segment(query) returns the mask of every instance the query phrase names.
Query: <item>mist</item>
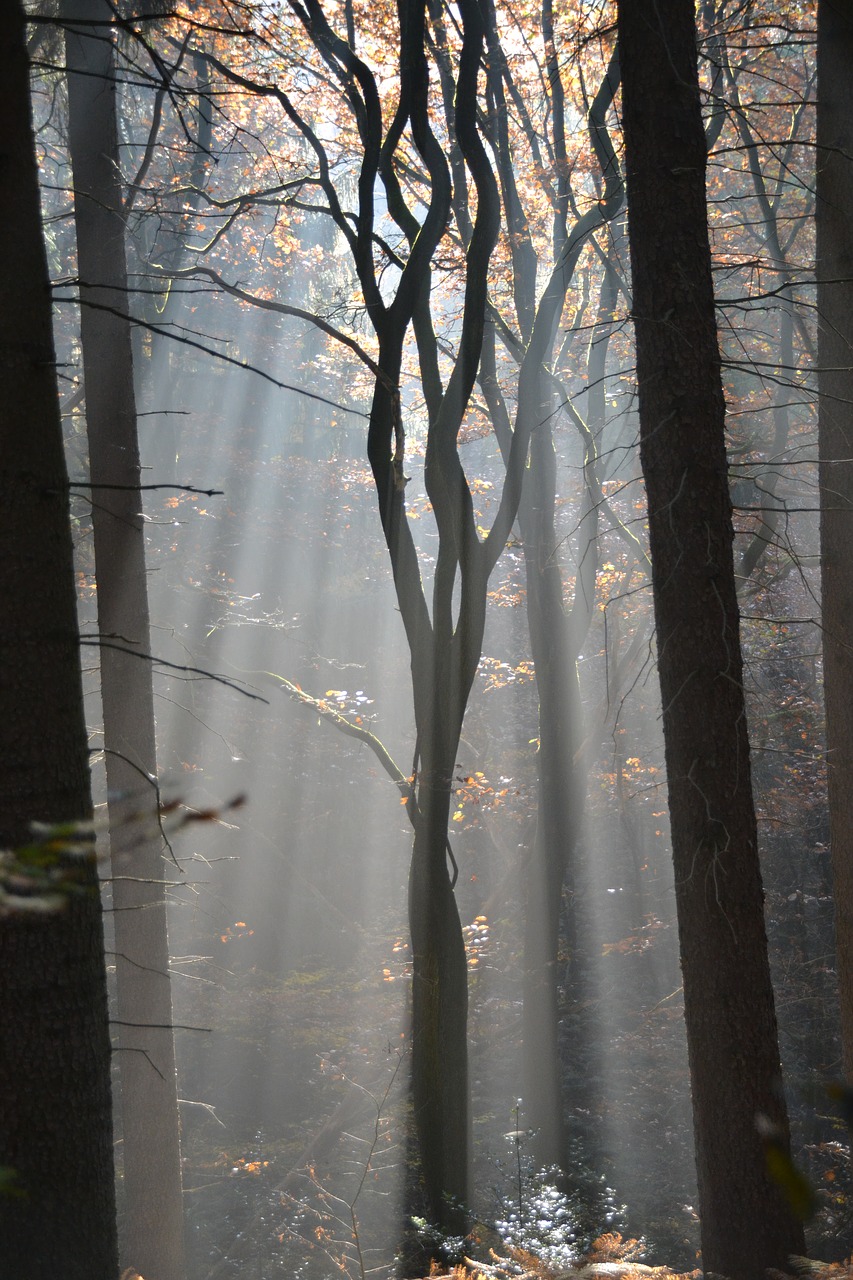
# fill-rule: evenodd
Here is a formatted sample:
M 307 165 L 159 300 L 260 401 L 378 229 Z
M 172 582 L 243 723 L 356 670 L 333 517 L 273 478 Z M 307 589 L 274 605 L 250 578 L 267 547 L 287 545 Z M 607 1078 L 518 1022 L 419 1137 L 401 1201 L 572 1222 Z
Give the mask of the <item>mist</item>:
M 150 628 L 144 656 L 153 680 L 159 861 L 166 899 L 185 1255 L 179 1280 L 438 1274 L 457 1264 L 471 1274 L 561 1274 L 590 1262 L 638 1262 L 686 1273 L 699 1264 L 700 1220 L 639 421 L 614 16 L 602 5 L 547 17 L 490 4 L 480 31 L 468 7 L 434 7 L 410 66 L 395 12 L 292 2 L 290 6 L 188 6 L 172 15 L 95 17 L 114 47 L 122 205 Z M 708 190 L 750 741 L 770 959 L 794 1161 L 816 1193 L 809 1250 L 835 1260 L 851 1251 L 849 1139 L 815 1091 L 840 1072 L 822 677 L 814 289 L 812 53 L 804 18 L 790 41 L 703 6 L 700 72 L 709 145 Z M 79 302 L 86 305 L 75 240 L 61 31 L 33 54 L 33 98 L 71 503 L 81 633 L 98 637 L 98 584 Z M 97 645 L 82 651 L 96 811 L 106 816 L 105 706 Z M 114 858 L 124 839 L 113 820 L 99 860 L 115 1022 Z M 114 1118 L 120 1236 L 135 1207 L 123 1190 L 125 1131 Z M 152 797 L 148 769 L 129 790 L 130 827 Z M 778 83 L 807 101 L 791 123 Z M 466 81 L 466 42 L 477 39 L 475 71 Z M 784 163 L 766 139 L 786 129 Z M 116 1099 L 121 1092 L 122 1051 L 113 1053 Z

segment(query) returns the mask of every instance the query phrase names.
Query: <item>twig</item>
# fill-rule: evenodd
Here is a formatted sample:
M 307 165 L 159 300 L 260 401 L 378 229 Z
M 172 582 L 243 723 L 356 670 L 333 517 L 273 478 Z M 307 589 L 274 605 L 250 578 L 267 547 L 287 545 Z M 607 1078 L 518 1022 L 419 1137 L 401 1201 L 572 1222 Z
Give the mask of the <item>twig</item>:
M 204 489 L 193 486 L 174 483 L 159 483 L 132 485 L 110 484 L 96 484 L 80 481 L 70 481 L 62 488 L 75 489 L 130 491 L 151 491 L 163 489 L 169 489 L 206 496 L 224 496 L 224 491 L 216 489 Z
M 279 381 L 270 374 L 249 363 L 217 351 L 185 336 L 170 332 L 164 326 L 150 323 L 117 308 L 81 296 L 77 298 L 54 295 L 54 302 L 69 302 L 107 312 L 127 321 L 128 323 L 200 351 L 214 359 L 255 374 L 279 389 L 295 393 L 338 410 L 367 420 L 370 416 L 363 411 L 337 402 L 301 387 Z M 79 281 L 78 287 L 84 287 Z
M 236 691 L 253 700 L 257 700 L 269 705 L 269 700 L 259 694 L 252 692 L 226 677 L 210 671 L 187 665 L 175 663 L 155 655 L 116 644 L 103 637 L 95 636 L 80 636 L 80 644 L 113 649 L 131 656 L 146 660 L 172 670 L 200 676 L 221 684 Z

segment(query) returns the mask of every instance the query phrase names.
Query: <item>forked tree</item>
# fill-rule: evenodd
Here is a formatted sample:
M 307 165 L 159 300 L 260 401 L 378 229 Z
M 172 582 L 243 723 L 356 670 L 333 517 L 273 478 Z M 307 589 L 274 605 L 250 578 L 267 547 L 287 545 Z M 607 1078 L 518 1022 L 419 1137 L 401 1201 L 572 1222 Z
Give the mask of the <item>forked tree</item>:
M 699 1192 L 703 1267 L 738 1280 L 751 1280 L 803 1250 L 803 1233 L 779 1190 L 769 1179 L 759 1124 L 773 1124 L 775 1143 L 788 1146 L 788 1120 L 780 1085 L 780 1058 L 764 921 L 732 548 L 733 533 L 724 432 L 725 414 L 709 249 L 705 184 L 706 153 L 697 76 L 695 7 L 691 0 L 666 0 L 651 7 L 643 0 L 620 0 L 618 14 L 642 466 L 647 491 L 654 604 Z
M 367 451 L 411 662 L 416 738 L 408 811 L 414 831 L 409 887 L 409 914 L 413 954 L 412 1096 L 419 1164 L 427 1213 L 436 1226 L 456 1232 L 466 1221 L 470 1130 L 467 1034 L 467 964 L 447 841 L 454 773 L 463 719 L 482 650 L 489 576 L 505 545 L 516 516 L 529 440 L 524 427 L 514 434 L 501 500 L 490 532 L 482 538 L 458 445 L 481 359 L 491 258 L 499 232 L 501 199 L 481 135 L 478 80 L 487 30 L 478 0 L 461 2 L 458 59 L 453 73 L 458 142 L 471 183 L 476 211 L 462 268 L 462 310 L 451 355 L 437 343 L 431 289 L 433 260 L 451 217 L 453 186 L 440 124 L 432 114 L 425 0 L 400 0 L 396 15 L 399 35 L 398 94 L 389 108 L 368 57 L 361 57 L 351 7 L 344 5 L 339 32 L 317 0 L 291 0 L 290 9 L 313 49 L 312 80 L 321 92 L 331 76 L 357 142 L 355 182 L 341 181 L 304 98 L 307 60 L 292 80 L 253 78 L 208 51 L 204 55 L 212 69 L 232 84 L 276 101 L 313 161 L 308 176 L 289 185 L 289 200 L 328 214 L 347 249 L 366 317 L 375 337 L 375 356 L 325 321 L 321 326 L 358 355 L 373 377 Z M 413 338 L 418 353 L 420 388 L 428 417 L 424 462 L 425 483 L 437 527 L 438 549 L 431 583 L 424 582 L 406 504 L 406 400 L 401 390 L 405 352 Z M 290 305 L 279 304 L 281 313 L 311 318 Z M 407 192 L 405 182 L 415 174 L 415 192 Z M 397 242 L 388 244 L 389 220 Z

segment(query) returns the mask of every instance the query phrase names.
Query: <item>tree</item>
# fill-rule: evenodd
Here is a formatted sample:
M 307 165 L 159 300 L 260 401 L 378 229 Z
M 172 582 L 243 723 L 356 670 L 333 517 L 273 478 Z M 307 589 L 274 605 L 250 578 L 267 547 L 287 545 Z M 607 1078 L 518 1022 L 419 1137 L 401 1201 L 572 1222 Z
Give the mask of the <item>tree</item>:
M 758 489 L 762 505 L 758 526 L 742 553 L 738 566 L 738 575 L 745 583 L 776 541 L 784 507 L 777 497 L 781 473 L 780 461 L 784 458 L 790 440 L 793 378 L 795 324 L 794 271 L 792 264 L 796 238 L 807 224 L 805 217 L 793 218 L 793 229 L 783 219 L 783 213 L 791 220 L 790 200 L 784 202 L 789 187 L 795 188 L 795 145 L 800 142 L 802 122 L 808 106 L 809 84 L 804 85 L 796 109 L 790 113 L 789 136 L 783 140 L 774 173 L 770 168 L 770 157 L 761 156 L 760 142 L 741 97 L 738 69 L 733 66 L 726 41 L 717 35 L 714 50 L 725 67 L 728 98 L 740 145 L 743 149 L 759 214 L 758 229 L 753 231 L 766 255 L 768 268 L 776 275 L 779 313 L 778 372 L 772 412 L 773 432 L 769 452 L 773 465 Z M 716 122 L 722 127 L 721 112 Z
M 435 1224 L 453 1232 L 466 1221 L 470 1121 L 467 1057 L 467 962 L 449 862 L 448 829 L 455 767 L 463 719 L 482 650 L 489 575 L 505 545 L 516 514 L 528 444 L 524 428 L 514 435 L 504 491 L 492 528 L 482 540 L 478 533 L 471 491 L 459 454 L 459 437 L 476 380 L 483 342 L 489 266 L 499 229 L 499 193 L 478 126 L 478 75 L 486 29 L 478 3 L 464 0 L 454 74 L 458 141 L 476 193 L 476 213 L 462 270 L 463 309 L 452 354 L 438 344 L 431 307 L 431 265 L 447 229 L 452 197 L 451 177 L 431 103 L 424 0 L 402 0 L 397 10 L 399 97 L 389 110 L 367 56 L 361 57 L 351 11 L 345 7 L 346 39 L 334 29 L 318 0 L 292 0 L 288 44 L 305 46 L 305 59 L 287 93 L 282 75 L 273 84 L 241 74 L 210 52 L 203 53 L 212 69 L 250 94 L 272 99 L 301 138 L 312 167 L 287 186 L 287 201 L 330 216 L 348 252 L 369 325 L 375 336 L 375 354 L 317 316 L 317 323 L 359 356 L 372 380 L 367 451 L 411 662 L 416 738 L 408 811 L 414 831 L 408 899 L 413 961 L 412 1096 L 426 1211 Z M 438 550 L 431 584 L 425 584 L 406 506 L 406 416 L 411 410 L 401 393 L 404 354 L 411 332 L 418 348 L 420 386 L 428 418 L 424 463 L 425 484 L 437 524 Z M 326 93 L 329 72 L 339 89 L 340 133 L 325 143 L 311 123 L 317 105 L 310 93 Z M 329 149 L 349 142 L 357 171 L 353 194 L 330 161 Z M 262 300 L 261 304 L 307 320 L 311 315 L 292 306 Z M 387 212 L 375 198 L 380 183 Z
M 196 82 L 194 95 L 177 91 L 171 69 L 162 58 L 153 66 L 153 98 L 143 146 L 127 146 L 131 155 L 138 154 L 138 167 L 122 196 L 126 246 L 135 272 L 138 292 L 133 295 L 133 308 L 144 324 L 132 329 L 135 394 L 138 405 L 157 404 L 162 384 L 170 375 L 174 331 L 185 319 L 186 305 L 170 274 L 179 270 L 188 254 L 189 228 L 200 206 L 211 159 L 212 105 L 208 96 L 208 68 L 203 56 L 190 54 Z M 169 102 L 180 111 L 182 131 L 193 142 L 191 158 L 170 159 L 180 176 L 182 202 L 178 211 L 169 208 L 164 193 L 147 187 L 156 153 L 170 154 L 174 142 L 169 133 L 164 106 Z M 154 428 L 147 441 L 150 463 L 160 482 L 175 482 L 180 443 L 179 417 L 174 414 L 158 415 L 155 407 Z M 137 91 L 147 88 L 151 72 L 139 65 Z M 144 193 L 147 209 L 137 212 Z M 157 262 L 157 273 L 151 274 L 151 262 Z M 147 284 L 160 284 L 162 293 Z M 191 113 L 192 97 L 197 107 Z
M 274 85 L 240 74 L 212 52 L 204 52 L 211 68 L 247 92 L 276 101 L 305 144 L 300 177 L 287 182 L 282 202 L 329 215 L 349 253 L 364 311 L 375 336 L 375 355 L 317 315 L 315 323 L 356 353 L 372 378 L 367 450 L 411 661 L 416 733 L 408 811 L 414 828 L 409 899 L 412 946 L 412 1096 L 426 1211 L 435 1224 L 454 1231 L 465 1221 L 470 1120 L 467 1081 L 467 964 L 453 885 L 448 828 L 460 732 L 482 649 L 488 581 L 515 519 L 529 440 L 530 422 L 522 421 L 508 449 L 506 483 L 491 531 L 480 536 L 459 445 L 482 355 L 489 268 L 500 225 L 500 195 L 478 123 L 478 72 L 487 34 L 480 5 L 465 1 L 448 64 L 459 149 L 476 213 L 470 223 L 463 258 L 446 238 L 454 191 L 443 145 L 449 124 L 431 99 L 426 5 L 405 0 L 398 6 L 397 100 L 386 102 L 347 5 L 337 16 L 347 24 L 345 41 L 316 0 L 293 1 L 289 46 L 310 42 L 289 88 L 283 75 Z M 419 354 L 418 385 L 428 419 L 423 477 L 439 534 L 432 580 L 425 582 L 406 506 L 406 419 L 413 407 L 400 388 L 411 334 Z M 440 343 L 434 331 L 447 300 L 433 290 L 433 261 L 440 245 L 451 251 L 461 312 L 451 343 Z M 317 85 L 329 110 L 328 73 L 336 84 L 337 137 L 325 142 L 311 123 L 315 106 L 305 87 Z M 229 293 L 284 314 L 311 320 L 310 312 L 226 285 Z M 347 146 L 347 164 L 338 169 L 328 153 Z M 355 192 L 341 177 L 356 162 Z M 223 281 L 207 267 L 195 272 Z M 380 183 L 384 208 L 374 195 Z
M 694 5 L 686 0 L 670 0 L 651 9 L 639 0 L 621 0 L 618 11 L 642 463 L 647 492 L 655 612 L 701 1217 L 703 1267 L 737 1279 L 753 1278 L 803 1249 L 803 1230 L 768 1177 L 757 1117 L 773 1125 L 777 1142 L 788 1142 L 787 1114 L 779 1087 L 780 1063 L 763 913 L 763 898 L 752 791 L 732 547 L 733 536 L 724 433 L 725 417 L 708 242 L 705 188 L 706 147 L 698 91 Z
M 534 120 L 524 104 L 527 74 L 545 77 L 534 58 L 513 72 L 502 47 L 496 5 L 485 6 L 487 66 L 485 136 L 491 148 L 505 230 L 497 255 L 509 282 L 491 286 L 478 379 L 504 459 L 510 461 L 515 431 L 532 442 L 518 514 L 527 570 L 527 604 L 540 705 L 539 793 L 536 837 L 527 875 L 524 1104 L 539 1165 L 563 1164 L 566 1154 L 558 1045 L 558 951 L 563 882 L 571 865 L 581 823 L 585 777 L 578 756 L 582 733 L 576 660 L 592 615 L 597 558 L 597 513 L 604 503 L 597 474 L 595 441 L 558 380 L 566 351 L 559 324 L 578 264 L 593 234 L 617 212 L 622 200 L 621 177 L 605 121 L 618 85 L 618 58 L 606 59 L 600 91 L 586 108 L 593 167 L 592 193 L 585 191 L 578 176 L 570 189 L 566 131 L 567 108 L 554 37 L 553 13 L 547 4 L 541 17 L 525 14 L 533 35 L 545 38 L 549 90 L 541 119 Z M 571 610 L 564 609 L 565 583 L 556 524 L 557 489 L 553 421 L 562 408 L 582 437 L 586 456 L 580 520 L 578 585 Z M 440 5 L 430 6 L 431 54 L 439 79 L 453 188 L 452 200 L 458 255 L 469 249 L 474 225 L 468 195 L 463 152 L 458 139 L 453 40 Z M 540 135 L 550 147 L 557 178 L 541 165 Z M 537 264 L 550 275 L 547 286 L 536 300 Z M 583 215 L 577 209 L 577 199 L 589 202 Z M 537 205 L 553 213 L 542 219 Z
M 468 1198 L 467 964 L 447 856 L 452 781 L 464 714 L 482 650 L 488 578 L 508 536 L 517 509 L 528 440 L 520 431 L 515 438 L 500 510 L 484 542 L 478 536 L 469 485 L 458 452 L 459 433 L 475 383 L 482 350 L 489 265 L 499 228 L 499 193 L 477 126 L 477 81 L 486 27 L 479 6 L 466 0 L 460 7 L 463 33 L 456 82 L 457 140 L 476 187 L 477 212 L 466 254 L 464 308 L 456 358 L 443 386 L 428 303 L 431 261 L 450 214 L 452 189 L 449 168 L 429 118 L 425 6 L 417 0 L 400 4 L 400 104 L 386 137 L 360 62 L 338 40 L 333 47 L 353 88 L 364 94 L 365 122 L 358 232 L 351 245 L 379 345 L 378 368 L 368 430 L 368 454 L 411 657 L 417 740 L 411 814 L 415 826 L 408 901 L 413 961 L 413 1024 L 412 1095 L 428 1209 L 435 1223 L 452 1229 L 459 1227 Z M 399 386 L 404 340 L 410 324 L 414 327 L 429 418 L 424 474 L 439 534 L 430 617 L 405 507 L 404 436 Z M 390 208 L 411 246 L 395 297 L 387 308 L 382 300 L 372 258 L 373 182 L 383 179 Z M 420 226 L 406 206 L 392 165 L 398 141 L 407 123 L 429 177 L 428 204 Z
M 516 330 L 507 343 L 517 363 L 517 380 L 513 390 L 518 409 L 513 430 L 497 376 L 495 353 L 496 324 L 488 328 L 480 378 L 495 430 L 507 460 L 516 431 L 532 441 L 518 515 L 525 555 L 528 623 L 539 698 L 538 808 L 536 833 L 527 874 L 524 1011 L 524 1103 L 538 1165 L 565 1165 L 567 1155 L 558 1046 L 558 959 L 564 883 L 573 866 L 581 826 L 586 781 L 581 748 L 583 732 L 577 661 L 592 615 L 598 559 L 596 515 L 603 501 L 596 466 L 596 441 L 558 380 L 560 357 L 556 348 L 566 297 L 580 258 L 592 234 L 616 215 L 624 198 L 621 177 L 605 120 L 619 84 L 618 54 L 614 51 L 587 116 L 591 147 L 600 170 L 598 198 L 568 225 L 569 193 L 565 130 L 566 104 L 554 41 L 553 14 L 549 3 L 543 6 L 542 28 L 545 39 L 557 191 L 547 285 L 536 302 L 536 252 L 514 183 L 513 160 L 507 136 L 502 80 L 507 72 L 492 13 L 490 49 L 491 94 L 494 105 L 493 145 L 498 156 L 505 215 L 511 235 Z M 556 525 L 557 483 L 553 424 L 558 404 L 570 417 L 583 438 L 584 460 L 576 582 L 571 608 L 564 607 L 564 574 Z
M 819 431 L 823 645 L 830 826 L 836 921 L 837 964 L 840 993 L 843 1066 L 846 1079 L 853 1082 L 853 798 L 849 781 L 853 770 L 853 725 L 850 713 L 853 667 L 850 640 L 850 621 L 853 616 L 853 572 L 851 568 L 851 534 L 853 527 L 853 321 L 849 304 L 853 276 L 853 233 L 850 222 L 853 178 L 850 142 L 853 120 L 847 79 L 853 47 L 853 17 L 848 6 L 835 0 L 820 0 L 818 7 L 818 66 L 816 195 Z
M 54 365 L 50 301 L 30 115 L 23 15 L 16 4 L 5 16 L 0 41 L 0 94 L 4 123 L 0 177 L 4 242 L 9 255 L 0 285 L 0 334 L 5 368 L 0 420 L 0 549 L 5 606 L 0 625 L 0 748 L 4 762 L 0 778 L 0 841 L 5 849 L 27 845 L 33 819 L 58 824 L 91 819 L 88 752 L 82 697 L 67 484 Z M 79 1280 L 114 1280 L 117 1272 L 110 1099 L 110 1050 L 101 912 L 94 855 L 62 848 L 46 845 L 41 859 L 63 876 L 63 906 L 49 913 L 6 906 L 0 916 L 0 962 L 4 974 L 0 999 L 0 1165 L 13 1172 L 20 1195 L 0 1193 L 0 1231 L 5 1274 L 41 1280 L 60 1274 Z
M 159 830 L 156 752 L 142 498 L 125 255 L 125 232 L 116 120 L 117 86 L 110 6 L 102 0 L 66 0 L 64 8 L 69 116 L 69 144 L 74 186 L 86 422 L 88 435 L 100 646 L 101 695 L 110 824 L 123 1155 L 122 1261 L 159 1280 L 179 1280 L 183 1273 L 183 1232 L 176 1074 L 172 1023 L 162 835 Z

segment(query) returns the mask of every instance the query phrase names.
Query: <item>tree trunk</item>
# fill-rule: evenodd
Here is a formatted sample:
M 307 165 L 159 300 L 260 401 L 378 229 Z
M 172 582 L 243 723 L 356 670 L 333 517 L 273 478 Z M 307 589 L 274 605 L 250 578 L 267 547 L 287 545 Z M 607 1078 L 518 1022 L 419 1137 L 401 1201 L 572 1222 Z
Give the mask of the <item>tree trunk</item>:
M 853 319 L 850 302 L 853 273 L 853 229 L 849 220 L 853 201 L 853 160 L 851 156 L 853 113 L 849 89 L 849 71 L 853 54 L 853 16 L 849 5 L 838 0 L 818 0 L 818 75 L 816 200 L 822 611 L 830 828 L 835 901 L 837 962 L 840 992 L 843 1068 L 847 1082 L 853 1082 L 853 788 L 853 719 L 850 708 L 853 691 L 853 656 L 850 645 L 850 628 L 853 617 L 853 371 Z
M 50 300 L 33 149 L 23 17 L 17 4 L 4 17 L 0 39 L 0 103 L 3 121 L 0 205 L 6 260 L 0 282 L 0 336 L 5 374 L 0 402 L 0 560 L 4 606 L 0 614 L 0 847 L 11 848 L 29 840 L 32 819 L 56 823 L 90 818 L 88 751 L 83 711 L 67 484 L 54 367 Z M 0 1191 L 1 1273 L 30 1280 L 114 1280 L 117 1272 L 110 1102 L 110 1050 L 100 902 L 93 858 L 58 853 L 56 863 L 70 881 L 64 907 L 46 916 L 0 908 L 0 1167 L 14 1172 L 23 1196 Z
M 524 1110 L 527 1126 L 533 1131 L 532 1150 L 537 1167 L 567 1167 L 567 1139 L 561 1078 L 558 960 L 564 881 L 572 880 L 585 798 L 585 777 L 576 756 L 582 737 L 582 713 L 576 663 L 577 651 L 571 640 L 569 618 L 563 604 L 563 573 L 555 527 L 555 455 L 549 421 L 553 408 L 551 395 L 537 416 L 537 429 L 532 433 L 530 462 L 519 512 L 525 555 L 528 624 L 539 700 L 538 801 L 536 833 L 528 870 L 524 952 Z
M 429 208 L 420 227 L 406 208 L 389 162 L 380 167 L 390 207 L 410 240 L 410 254 L 391 305 L 386 310 L 371 272 L 361 271 L 380 340 L 378 367 L 368 433 L 368 452 L 398 600 L 410 650 L 417 740 L 415 774 L 409 809 L 415 832 L 409 888 L 409 910 L 413 957 L 412 1094 L 426 1206 L 434 1224 L 452 1235 L 464 1231 L 468 1212 L 469 1114 L 467 1054 L 467 966 L 459 916 L 447 865 L 448 821 L 459 735 L 482 649 L 488 578 L 505 543 L 517 510 L 527 439 L 519 440 L 493 528 L 483 544 L 477 531 L 472 498 L 459 455 L 459 433 L 475 381 L 482 348 L 490 260 L 499 232 L 499 204 L 497 188 L 477 126 L 477 86 L 485 32 L 480 6 L 467 0 L 459 5 L 464 35 L 456 91 L 458 141 L 477 189 L 477 210 L 466 257 L 464 308 L 456 360 L 443 388 L 429 306 L 430 264 L 450 213 L 452 186 L 444 152 L 432 130 L 427 109 L 429 89 L 424 0 L 409 0 L 400 6 L 401 88 L 415 142 L 432 183 Z M 430 616 L 405 506 L 404 433 L 399 385 L 405 332 L 413 323 L 429 420 L 423 477 L 439 531 Z M 373 196 L 367 150 L 361 188 Z
M 453 762 L 451 758 L 444 785 L 424 767 L 424 781 L 418 789 L 419 814 L 416 819 L 409 885 L 409 916 L 413 961 L 412 1012 L 412 1093 L 422 1177 L 430 1222 L 449 1234 L 465 1234 L 468 1205 L 468 1178 L 470 1135 L 467 1036 L 468 995 L 466 957 L 458 909 L 447 868 L 447 841 Z
M 788 1143 L 787 1113 L 779 1089 L 780 1066 L 774 1003 L 768 964 L 742 677 L 742 664 L 732 551 L 733 535 L 724 436 L 725 412 L 715 318 L 705 196 L 706 145 L 700 117 L 693 0 L 621 0 L 618 18 L 623 74 L 623 103 L 642 459 L 648 501 L 653 584 L 688 1048 L 692 1090 L 704 1268 L 740 1280 L 754 1280 L 769 1266 L 780 1268 L 803 1247 L 803 1232 L 768 1175 L 755 1117 L 762 1113 L 775 1125 L 778 1142 Z
M 69 111 L 69 141 L 74 181 L 81 321 L 101 655 L 101 687 L 110 827 L 121 1103 L 124 1202 L 121 1223 L 122 1262 L 157 1280 L 180 1280 L 184 1273 L 180 1157 L 162 841 L 159 830 L 148 602 L 130 326 L 127 321 L 128 297 L 116 115 L 116 83 L 110 7 L 104 0 L 65 0 Z M 91 24 L 75 29 L 74 18 Z
M 210 93 L 210 68 L 202 52 L 192 51 L 189 55 L 196 81 L 195 110 L 185 117 L 184 127 L 193 150 L 181 177 L 182 195 L 178 211 L 160 207 L 150 216 L 137 218 L 135 239 L 125 236 L 125 252 L 132 270 L 151 283 L 160 275 L 164 293 L 138 292 L 133 294 L 133 312 L 151 327 L 131 330 L 136 403 L 150 411 L 141 441 L 141 455 L 160 483 L 177 483 L 181 436 L 181 406 L 193 398 L 186 384 L 187 371 L 170 367 L 175 351 L 174 335 L 181 324 L 190 324 L 191 306 L 174 279 L 185 265 L 192 224 L 197 217 L 212 160 L 213 120 Z M 145 185 L 144 178 L 150 170 L 142 146 L 136 149 L 140 165 L 132 186 L 124 192 L 126 222 Z M 155 92 L 151 110 L 161 133 L 167 133 L 162 109 L 168 86 L 160 84 Z M 163 191 L 158 198 L 161 206 L 168 197 Z
M 572 873 L 583 812 L 586 777 L 576 755 L 582 739 L 582 720 L 576 658 L 588 626 L 597 562 L 596 503 L 586 501 L 579 523 L 588 541 L 578 559 L 574 603 L 570 613 L 564 607 L 563 569 L 556 529 L 556 461 L 552 425 L 557 407 L 553 374 L 554 348 L 567 291 L 588 238 L 618 212 L 624 197 L 618 163 L 605 124 L 620 78 L 615 50 L 587 116 L 591 144 L 601 169 L 603 188 L 599 202 L 567 228 L 568 189 L 565 180 L 565 98 L 553 37 L 553 13 L 547 1 L 543 15 L 560 205 L 555 221 L 552 273 L 534 309 L 536 257 L 517 192 L 502 83 L 506 65 L 499 41 L 493 5 L 490 10 L 489 62 L 494 110 L 492 125 L 497 145 L 505 215 L 512 239 L 514 300 L 519 331 L 526 335 L 526 346 L 519 343 L 514 353 L 519 362 L 517 415 L 514 432 L 497 378 L 494 325 L 489 326 L 480 369 L 480 381 L 504 459 L 508 461 L 513 435 L 530 436 L 530 454 L 518 511 L 525 556 L 528 619 L 539 702 L 538 802 L 536 835 L 527 870 L 525 938 L 523 1094 L 525 1122 L 531 1131 L 533 1159 L 539 1168 L 567 1165 L 567 1142 L 561 1080 L 558 961 L 564 880 Z

